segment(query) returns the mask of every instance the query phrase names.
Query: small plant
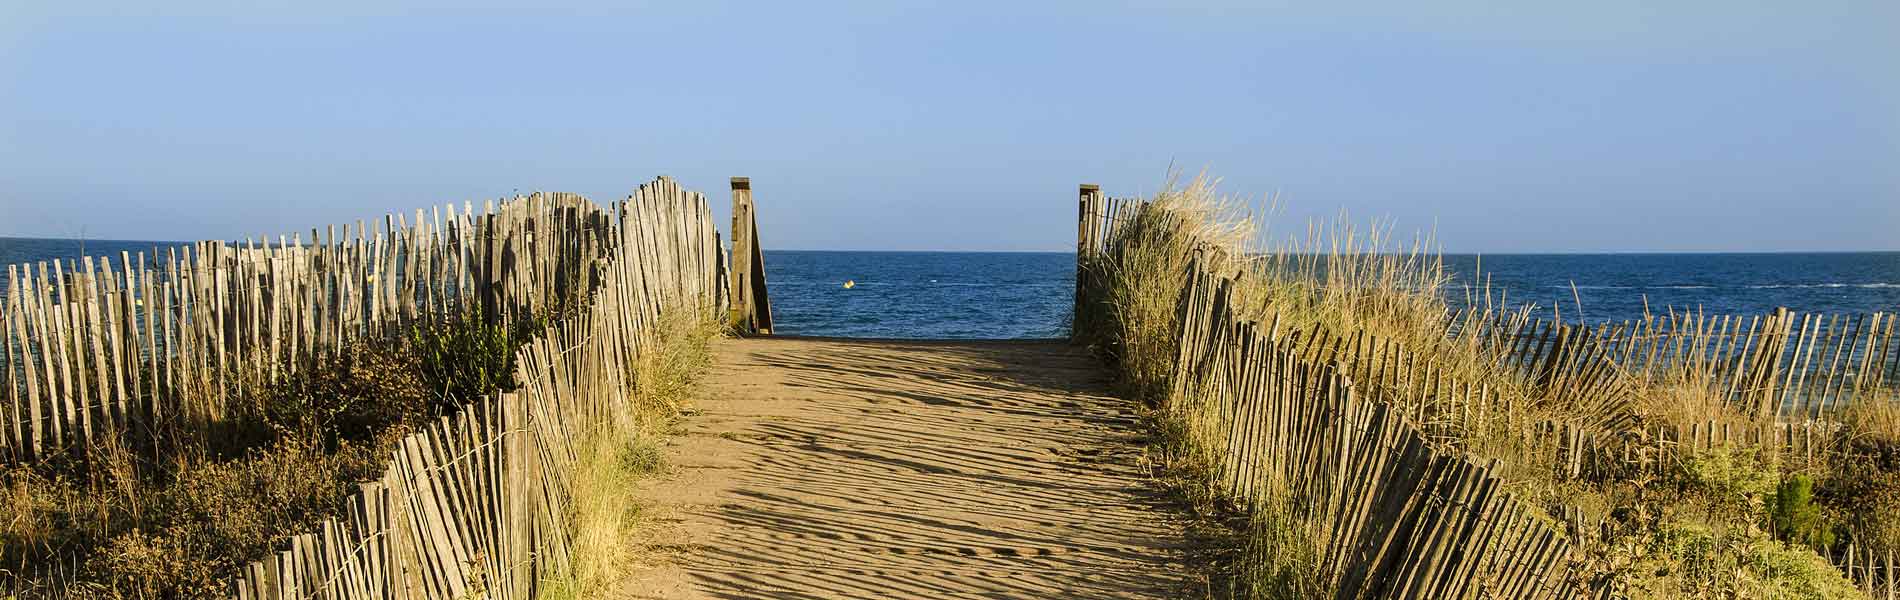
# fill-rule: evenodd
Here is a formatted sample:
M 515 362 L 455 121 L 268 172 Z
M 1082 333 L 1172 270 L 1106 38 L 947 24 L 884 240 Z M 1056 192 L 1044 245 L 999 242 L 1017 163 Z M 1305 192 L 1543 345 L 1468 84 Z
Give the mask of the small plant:
M 1685 458 L 1682 471 L 1683 482 L 1687 491 L 1700 500 L 1710 518 L 1722 522 L 1746 523 L 1763 510 L 1765 501 L 1773 494 L 1779 476 L 1776 466 L 1764 457 L 1759 448 L 1722 445 Z
M 1797 474 L 1779 483 L 1769 506 L 1769 522 L 1776 539 L 1790 543 L 1803 545 L 1823 553 L 1835 545 L 1836 537 L 1832 526 L 1825 521 L 1820 506 L 1813 502 L 1813 480 L 1805 475 Z
M 512 391 L 519 385 L 515 378 L 515 354 L 520 337 L 503 325 L 489 323 L 478 314 L 469 313 L 417 328 L 411 338 L 421 358 L 421 371 L 432 392 L 443 402 L 452 406 L 471 401 L 498 392 Z
M 664 444 L 655 436 L 637 436 L 621 450 L 619 458 L 621 468 L 630 473 L 641 476 L 657 473 L 665 468 Z

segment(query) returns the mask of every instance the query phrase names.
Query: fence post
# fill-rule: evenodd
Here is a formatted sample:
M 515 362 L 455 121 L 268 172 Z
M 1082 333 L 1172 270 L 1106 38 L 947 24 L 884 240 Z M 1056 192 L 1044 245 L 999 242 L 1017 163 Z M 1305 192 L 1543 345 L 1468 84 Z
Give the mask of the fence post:
M 751 313 L 749 288 L 750 254 L 750 229 L 746 224 L 750 223 L 749 215 L 751 196 L 748 177 L 732 177 L 730 181 L 732 206 L 731 215 L 731 248 L 729 253 L 730 271 L 729 290 L 733 325 L 743 331 L 747 328 L 747 319 Z
M 770 335 L 772 327 L 769 300 L 766 289 L 762 253 L 758 240 L 758 233 L 755 215 L 756 207 L 753 200 L 748 177 L 731 177 L 732 207 L 732 247 L 730 255 L 732 278 L 730 285 L 735 328 L 742 333 Z
M 1087 296 L 1086 274 L 1085 265 L 1100 245 L 1097 239 L 1101 198 L 1100 185 L 1083 183 L 1079 187 L 1078 216 L 1078 238 L 1074 290 L 1074 304 L 1071 321 L 1071 343 L 1078 343 L 1081 338 L 1080 331 L 1083 325 Z

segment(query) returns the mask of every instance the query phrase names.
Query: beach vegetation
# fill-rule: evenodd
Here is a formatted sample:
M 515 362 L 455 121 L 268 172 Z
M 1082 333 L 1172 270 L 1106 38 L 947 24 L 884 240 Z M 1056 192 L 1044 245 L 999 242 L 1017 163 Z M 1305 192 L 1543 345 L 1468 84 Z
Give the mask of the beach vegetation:
M 526 328 L 505 329 L 475 315 L 448 315 L 398 335 L 353 341 L 332 353 L 300 361 L 273 380 L 242 380 L 224 418 L 212 423 L 174 419 L 157 422 L 146 437 L 110 437 L 83 455 L 63 454 L 0 472 L 0 569 L 0 589 L 26 597 L 222 598 L 242 565 L 269 556 L 284 535 L 314 530 L 327 518 L 338 516 L 359 482 L 380 478 L 400 439 L 470 400 L 514 388 L 514 352 L 531 333 Z
M 1851 544 L 1884 552 L 1899 543 L 1900 415 L 1889 390 L 1874 390 L 1827 416 L 1842 430 L 1821 453 L 1797 456 L 1762 443 L 1729 442 L 1700 450 L 1673 442 L 1629 461 L 1600 458 L 1586 469 L 1569 469 L 1551 443 L 1551 427 L 1581 427 L 1600 440 L 1644 439 L 1648 431 L 1767 427 L 1772 418 L 1731 404 L 1706 362 L 1623 363 L 1590 372 L 1604 383 L 1591 394 L 1565 382 L 1566 371 L 1520 369 L 1514 344 L 1491 343 L 1481 332 L 1546 314 L 1561 320 L 1562 308 L 1517 304 L 1487 286 L 1482 273 L 1449 274 L 1432 235 L 1397 237 L 1390 223 L 1357 224 L 1343 215 L 1275 241 L 1258 216 L 1272 210 L 1218 192 L 1214 179 L 1172 177 L 1162 190 L 1125 210 L 1103 253 L 1082 256 L 1077 285 L 1088 291 L 1073 317 L 1078 337 L 1111 364 L 1122 393 L 1146 406 L 1174 485 L 1217 505 L 1221 492 L 1207 481 L 1227 449 L 1215 442 L 1220 410 L 1174 379 L 1183 292 L 1189 288 L 1189 266 L 1234 276 L 1229 300 L 1242 317 L 1287 332 L 1389 341 L 1391 345 L 1343 344 L 1341 362 L 1386 360 L 1395 347 L 1439 378 L 1487 391 L 1449 403 L 1429 394 L 1377 394 L 1399 406 L 1435 447 L 1488 465 L 1503 486 L 1550 522 L 1576 522 L 1578 586 L 1634 597 L 1837 597 L 1854 589 L 1829 560 Z M 1295 598 L 1329 594 L 1313 557 L 1327 536 L 1324 527 L 1276 504 L 1270 492 L 1265 503 L 1234 507 L 1252 518 L 1231 528 L 1245 540 L 1228 565 L 1233 596 L 1256 598 Z M 1714 336 L 1687 336 L 1656 346 L 1658 352 L 1710 352 Z M 1383 382 L 1359 381 L 1362 391 L 1376 394 Z
M 726 332 L 715 320 L 694 318 L 692 310 L 666 311 L 653 332 L 655 344 L 628 366 L 634 389 L 629 418 L 609 421 L 582 438 L 572 485 L 569 519 L 571 567 L 551 579 L 540 595 L 545 600 L 583 600 L 612 597 L 619 579 L 630 567 L 648 558 L 640 552 L 633 529 L 643 522 L 643 505 L 639 492 L 640 481 L 666 470 L 666 439 L 696 394 L 697 383 L 712 363 L 711 342 Z

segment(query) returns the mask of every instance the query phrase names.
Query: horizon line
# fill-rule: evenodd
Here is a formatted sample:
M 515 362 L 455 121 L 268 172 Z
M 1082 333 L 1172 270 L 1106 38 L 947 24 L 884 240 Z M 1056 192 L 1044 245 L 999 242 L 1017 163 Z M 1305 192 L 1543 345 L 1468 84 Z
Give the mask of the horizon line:
M 1436 253 L 1441 256 L 1591 256 L 1614 255 L 1767 255 L 1790 254 L 1877 254 L 1900 253 L 1900 247 L 1882 249 L 1823 250 L 1805 249 L 1741 250 L 1544 250 L 1487 252 L 1483 251 L 1442 251 Z M 944 249 L 834 248 L 768 248 L 762 249 L 767 252 L 851 252 L 874 253 L 935 253 L 942 254 L 957 253 L 980 254 L 1074 254 L 1076 250 Z M 203 241 L 241 242 L 236 239 L 214 240 L 151 240 L 92 238 L 10 236 L 0 235 L 0 240 L 18 240 L 86 243 L 140 243 L 185 245 Z M 1384 254 L 1406 254 L 1411 252 L 1400 250 Z

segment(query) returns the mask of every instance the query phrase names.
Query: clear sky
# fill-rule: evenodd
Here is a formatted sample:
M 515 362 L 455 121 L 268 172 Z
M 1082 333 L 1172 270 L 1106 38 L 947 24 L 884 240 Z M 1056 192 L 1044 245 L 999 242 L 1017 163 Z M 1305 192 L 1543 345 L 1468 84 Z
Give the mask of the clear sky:
M 1677 1 L 1348 3 L 771 2 L 505 6 L 478 2 L 89 3 L 0 0 L 0 236 L 166 239 L 231 238 L 378 216 L 390 210 L 544 189 L 580 192 L 604 202 L 661 173 L 708 193 L 723 216 L 728 176 L 752 176 L 768 249 L 1059 250 L 1073 248 L 1075 185 L 1095 181 L 1117 196 L 1154 191 L 1171 165 L 1219 174 L 1226 190 L 1258 198 L 1278 191 L 1287 207 L 1273 222 L 1282 231 L 1335 211 L 1436 231 L 1448 251 L 1679 251 L 1900 249 L 1900 2 Z

